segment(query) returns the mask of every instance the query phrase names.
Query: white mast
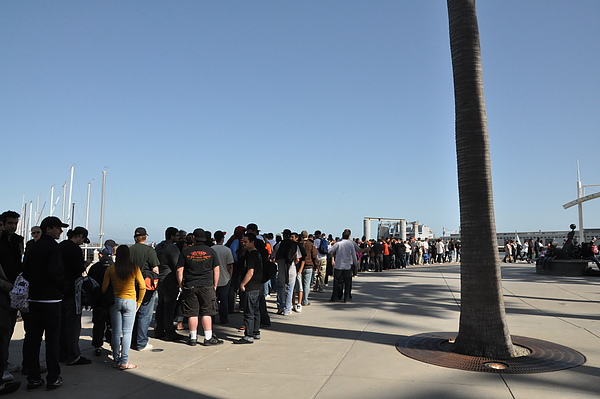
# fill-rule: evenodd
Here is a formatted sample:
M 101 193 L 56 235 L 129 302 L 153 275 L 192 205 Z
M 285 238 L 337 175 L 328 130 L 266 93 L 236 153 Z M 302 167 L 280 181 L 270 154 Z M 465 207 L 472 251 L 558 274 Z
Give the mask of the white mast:
M 51 186 L 51 190 L 50 207 L 50 212 L 49 216 L 53 216 L 54 214 L 54 207 L 55 209 L 54 200 L 54 186 Z
M 36 205 L 35 220 L 32 224 L 37 225 L 39 223 L 40 217 L 40 212 L 39 207 L 40 197 L 38 194 L 36 197 Z
M 29 226 L 28 224 L 29 231 L 30 231 L 33 225 L 32 226 L 33 216 L 33 201 L 30 201 L 29 206 Z M 23 235 L 26 236 L 28 235 Z M 25 234 L 27 234 L 26 232 Z
M 26 232 L 27 218 L 27 204 L 25 200 L 25 194 L 23 194 L 21 210 L 21 217 L 23 221 L 23 222 L 18 224 L 18 226 L 17 233 L 22 236 L 25 237 L 26 235 L 25 230 Z
M 69 188 L 69 192 L 68 203 L 70 207 L 72 203 L 73 179 L 74 177 L 74 165 L 71 166 L 70 179 Z M 72 226 L 72 221 L 70 218 L 70 216 L 69 215 L 66 223 L 70 225 L 71 228 L 74 226 Z
M 71 205 L 71 209 L 70 220 L 72 221 L 74 220 L 75 210 L 75 203 L 72 203 Z M 75 228 L 73 227 L 75 226 L 70 226 L 71 229 Z
M 87 200 L 86 209 L 85 229 L 89 231 L 89 218 L 90 200 L 91 182 L 88 182 Z M 88 257 L 88 248 L 89 244 L 85 244 L 85 258 L 87 261 Z
M 91 182 L 88 182 L 87 198 L 86 211 L 85 228 L 89 230 L 89 218 L 90 200 Z
M 65 181 L 62 187 L 63 187 L 62 206 L 62 210 L 61 221 L 65 222 L 66 208 L 66 187 L 67 183 Z
M 583 218 L 582 201 L 579 201 L 578 204 L 579 227 L 579 242 L 580 244 L 584 242 L 584 237 Z M 583 197 L 583 190 L 580 178 L 580 174 L 579 159 L 577 162 L 577 198 L 580 199 Z
M 28 204 L 24 202 L 21 209 L 21 216 L 23 220 L 23 223 L 19 223 L 18 226 L 18 232 L 21 236 L 26 237 L 26 231 L 28 211 L 27 210 Z M 24 197 L 23 200 L 24 201 Z
M 102 185 L 101 205 L 100 224 L 100 229 L 99 246 L 103 246 L 104 226 L 104 218 L 105 200 L 106 178 L 106 171 L 102 171 L 103 176 Z

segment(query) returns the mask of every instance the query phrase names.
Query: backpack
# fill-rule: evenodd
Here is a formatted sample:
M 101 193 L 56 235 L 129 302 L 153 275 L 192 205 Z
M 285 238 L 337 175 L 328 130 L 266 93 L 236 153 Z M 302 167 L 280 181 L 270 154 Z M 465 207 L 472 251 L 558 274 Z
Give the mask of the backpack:
M 261 282 L 263 284 L 271 280 L 276 275 L 277 271 L 277 264 L 269 260 L 265 262 L 264 261 L 262 266 L 263 266 Z
M 20 273 L 17 277 L 9 294 L 10 298 L 10 304 L 11 308 L 16 309 L 24 313 L 28 312 L 29 310 L 28 293 L 29 295 L 29 282 L 23 277 L 23 273 Z
M 328 248 L 329 244 L 325 238 L 321 238 L 320 241 L 318 249 L 318 252 L 323 255 L 327 255 L 328 253 Z
M 81 277 L 77 278 L 75 282 L 75 291 L 76 313 L 81 314 L 82 309 L 92 307 L 94 303 L 95 289 L 100 286 L 94 279 L 86 275 Z

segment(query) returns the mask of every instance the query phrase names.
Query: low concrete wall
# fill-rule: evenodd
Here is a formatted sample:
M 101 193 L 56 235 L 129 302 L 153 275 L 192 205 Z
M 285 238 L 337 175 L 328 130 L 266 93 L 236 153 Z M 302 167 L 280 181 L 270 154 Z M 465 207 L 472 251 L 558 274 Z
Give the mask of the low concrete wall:
M 543 274 L 565 276 L 583 276 L 589 267 L 589 263 L 587 260 L 577 259 L 555 259 L 545 262 L 540 262 L 536 263 L 536 273 Z

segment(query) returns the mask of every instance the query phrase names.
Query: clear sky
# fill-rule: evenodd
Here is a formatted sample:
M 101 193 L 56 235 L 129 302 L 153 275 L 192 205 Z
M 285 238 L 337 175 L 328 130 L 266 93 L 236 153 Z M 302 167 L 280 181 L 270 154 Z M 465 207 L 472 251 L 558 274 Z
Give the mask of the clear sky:
M 160 241 L 168 225 L 191 231 L 194 227 L 231 232 L 235 226 L 256 222 L 263 231 L 318 229 L 338 236 L 345 227 L 360 237 L 363 217 L 402 218 L 431 226 L 436 234 L 459 228 L 454 131 L 454 106 L 446 2 L 441 0 L 415 1 L 86 1 L 4 1 L 0 2 L 0 120 L 2 153 L 0 209 L 22 209 L 23 199 L 35 202 L 38 195 L 47 216 L 52 185 L 59 196 L 74 164 L 75 225 L 85 225 L 87 182 L 92 182 L 90 228 L 92 239 L 98 236 L 102 171 L 107 170 L 105 237 L 129 242 L 135 227 L 146 226 L 153 241 Z M 600 2 L 596 0 L 478 1 L 485 89 L 491 145 L 497 227 L 499 231 L 563 230 L 578 219 L 575 207 L 564 211 L 561 205 L 576 198 L 576 166 L 579 159 L 583 184 L 600 184 Z M 600 198 L 584 204 L 585 228 L 600 228 L 600 202 Z M 591 187 L 585 194 L 597 192 L 600 187 Z

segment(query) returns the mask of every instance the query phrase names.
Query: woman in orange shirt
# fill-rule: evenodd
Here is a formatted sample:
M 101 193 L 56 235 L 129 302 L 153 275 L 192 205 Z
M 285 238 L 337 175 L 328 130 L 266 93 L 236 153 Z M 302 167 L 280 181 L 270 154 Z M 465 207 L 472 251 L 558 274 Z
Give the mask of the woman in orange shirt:
M 140 306 L 146 290 L 145 283 L 140 270 L 140 268 L 131 262 L 129 246 L 122 245 L 117 248 L 116 255 L 116 263 L 107 268 L 104 278 L 102 289 L 103 293 L 107 291 L 109 284 L 112 284 L 114 295 L 114 304 L 110 305 L 109 312 L 112 328 L 111 346 L 113 351 L 113 358 L 115 363 L 115 367 L 121 370 L 133 369 L 137 366 L 128 362 L 128 358 L 136 312 Z

